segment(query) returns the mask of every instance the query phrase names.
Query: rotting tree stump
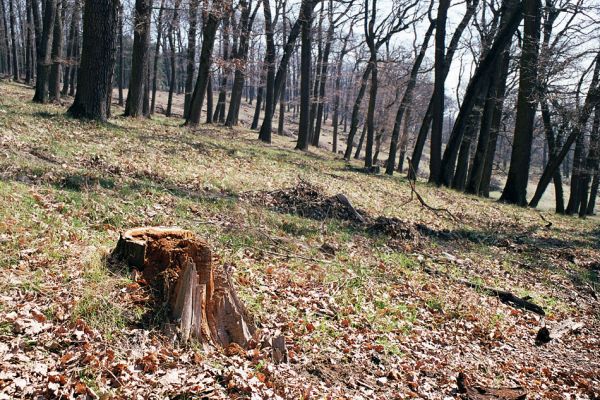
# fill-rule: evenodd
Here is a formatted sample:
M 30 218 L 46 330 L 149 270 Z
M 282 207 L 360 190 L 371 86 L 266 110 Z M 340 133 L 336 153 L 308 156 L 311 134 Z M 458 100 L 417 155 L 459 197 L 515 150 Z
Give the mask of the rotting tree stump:
M 252 320 L 236 294 L 229 275 L 222 267 L 213 267 L 210 246 L 190 231 L 177 228 L 151 227 L 142 227 L 128 230 L 122 233 L 113 254 L 114 259 L 123 261 L 140 271 L 144 279 L 153 290 L 156 302 L 168 305 L 171 321 L 178 325 L 181 341 L 186 342 L 192 337 L 202 342 L 225 347 L 233 343 L 246 347 L 255 330 Z

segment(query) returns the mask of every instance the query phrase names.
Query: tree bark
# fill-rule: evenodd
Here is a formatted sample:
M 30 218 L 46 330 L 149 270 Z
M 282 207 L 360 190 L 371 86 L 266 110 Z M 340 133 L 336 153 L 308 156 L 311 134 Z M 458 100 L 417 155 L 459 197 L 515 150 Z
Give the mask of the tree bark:
M 436 21 L 435 48 L 435 54 L 434 73 L 435 77 L 434 84 L 434 89 L 432 97 L 432 126 L 430 148 L 430 156 L 429 171 L 430 169 L 429 182 L 440 184 L 442 147 L 442 135 L 444 115 L 444 103 L 445 95 L 444 91 L 445 85 L 445 47 L 446 25 L 447 15 L 450 4 L 450 0 L 440 0 L 439 3 Z
M 15 0 L 8 0 L 9 2 L 10 23 L 11 39 L 12 52 L 13 78 L 15 81 L 19 81 L 20 77 L 20 71 L 19 58 L 17 50 L 18 46 L 17 41 L 17 35 L 16 30 L 17 28 L 15 8 L 14 4 Z
M 56 14 L 56 8 L 57 0 L 46 0 L 44 9 L 43 30 L 38 51 L 37 63 L 36 90 L 34 96 L 33 101 L 39 103 L 46 103 L 48 100 L 48 80 L 51 61 L 51 54 L 54 25 L 54 21 Z
M 502 25 L 490 48 L 481 61 L 476 69 L 474 74 L 470 80 L 461 105 L 459 113 L 455 121 L 452 131 L 445 149 L 441 165 L 441 169 L 438 183 L 450 187 L 454 173 L 455 165 L 463 135 L 473 108 L 479 96 L 487 91 L 493 68 L 498 64 L 499 58 L 504 51 L 514 33 L 517 29 L 522 18 L 522 9 L 519 3 L 507 2 L 500 25 Z
M 510 166 L 507 180 L 500 201 L 523 206 L 527 205 L 526 197 L 531 155 L 531 148 L 533 137 L 533 126 L 537 103 L 533 98 L 536 90 L 538 55 L 538 51 L 540 35 L 540 19 L 541 7 L 540 0 L 524 0 L 524 30 L 523 47 L 520 65 L 519 90 L 517 105 L 517 111 Z
M 212 9 L 208 11 L 204 20 L 202 49 L 201 50 L 198 76 L 190 104 L 189 116 L 186 119 L 186 125 L 193 127 L 197 126 L 200 121 L 201 111 L 203 104 L 210 75 L 210 68 L 212 60 L 212 53 L 217 29 L 220 22 L 220 14 L 222 10 Z M 213 7 L 219 7 L 223 4 L 213 4 Z
M 119 0 L 94 0 L 96 1 L 85 1 L 83 27 L 83 42 L 80 66 L 77 81 L 77 90 L 74 102 L 68 111 L 74 117 L 106 121 L 109 114 L 109 103 L 113 71 L 116 55 L 116 29 L 118 21 Z
M 225 123 L 225 125 L 230 127 L 237 125 L 242 98 L 245 79 L 246 67 L 244 65 L 248 57 L 249 45 L 249 35 L 258 9 L 257 5 L 251 15 L 251 1 L 241 0 L 240 3 L 241 13 L 239 26 L 240 28 L 240 34 L 238 47 L 235 52 L 234 61 L 236 67 L 234 75 L 234 79 L 231 92 L 230 103 Z
M 270 7 L 269 0 L 263 0 L 263 5 L 265 24 L 266 50 L 265 60 L 266 66 L 266 83 L 265 106 L 265 115 L 272 115 L 274 111 L 276 99 L 274 96 L 275 72 L 275 61 L 276 53 L 274 38 L 273 26 Z M 264 122 L 259 133 L 259 140 L 260 140 L 266 143 L 271 143 L 272 133 L 272 118 Z
M 310 129 L 310 84 L 311 62 L 311 36 L 312 14 L 313 8 L 311 0 L 303 0 L 301 12 L 299 18 L 302 22 L 301 58 L 300 79 L 300 84 L 301 90 L 300 97 L 300 112 L 298 132 L 298 137 L 296 149 L 304 151 L 308 149 Z M 265 118 L 272 118 L 272 115 L 269 116 L 265 115 Z
M 189 108 L 191 100 L 193 87 L 193 82 L 195 70 L 196 46 L 197 25 L 198 19 L 198 8 L 200 0 L 190 0 L 189 17 L 188 42 L 187 48 L 186 71 L 185 93 L 184 108 L 184 118 L 187 118 L 189 113 Z
M 408 175 L 409 179 L 416 179 L 416 175 L 418 171 L 423 150 L 431 124 L 433 113 L 433 96 L 431 98 L 417 137 L 410 161 L 411 164 L 408 169 Z M 471 2 L 467 2 L 467 7 L 466 12 L 461 21 L 454 32 L 446 53 L 444 64 L 445 68 L 444 74 L 446 78 L 453 59 L 453 56 L 458 46 L 460 39 L 470 20 L 476 11 L 479 0 L 474 0 Z
M 53 32 L 53 43 L 51 55 L 52 59 L 52 65 L 50 70 L 49 85 L 49 98 L 53 101 L 60 102 L 60 84 L 63 49 L 63 15 L 66 8 L 63 3 L 63 0 L 58 0 L 56 7 L 56 11 L 55 24 Z
M 136 0 L 135 5 L 134 28 L 134 38 L 131 67 L 131 71 L 124 115 L 132 117 L 143 117 L 144 87 L 146 80 L 146 72 L 148 68 L 151 17 L 153 0 Z
M 374 66 L 370 63 L 368 63 L 365 69 L 361 78 L 361 82 L 358 93 L 353 106 L 352 114 L 350 122 L 350 128 L 347 140 L 347 144 L 346 149 L 344 155 L 344 159 L 349 160 L 352 153 L 353 143 L 358 127 L 360 107 L 365 93 L 369 77 L 371 74 L 371 70 Z

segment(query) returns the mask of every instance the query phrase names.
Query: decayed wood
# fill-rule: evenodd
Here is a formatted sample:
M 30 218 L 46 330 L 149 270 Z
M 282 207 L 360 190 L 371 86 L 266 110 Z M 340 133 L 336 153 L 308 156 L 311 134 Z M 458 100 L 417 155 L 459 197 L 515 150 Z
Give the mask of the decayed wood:
M 466 399 L 471 400 L 522 400 L 526 399 L 526 392 L 522 387 L 504 388 L 491 388 L 472 384 L 465 374 L 461 372 L 457 378 L 457 385 L 460 393 L 464 394 Z
M 221 268 L 213 267 L 209 245 L 189 231 L 176 228 L 146 227 L 128 230 L 122 234 L 113 253 L 114 257 L 141 271 L 145 281 L 152 287 L 157 295 L 157 302 L 169 304 L 171 320 L 179 325 L 180 338 L 184 343 L 193 338 L 205 343 L 210 343 L 225 347 L 233 342 L 245 348 L 255 330 L 252 320 L 236 294 L 228 274 Z

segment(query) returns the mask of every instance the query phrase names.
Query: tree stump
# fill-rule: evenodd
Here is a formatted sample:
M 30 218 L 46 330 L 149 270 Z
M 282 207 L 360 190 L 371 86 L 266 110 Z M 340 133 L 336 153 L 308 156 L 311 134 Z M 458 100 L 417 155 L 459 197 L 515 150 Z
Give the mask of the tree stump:
M 221 267 L 213 268 L 209 244 L 190 231 L 177 228 L 143 227 L 128 230 L 122 233 L 116 247 L 113 252 L 113 257 L 124 262 L 140 271 L 144 279 L 152 289 L 157 303 L 168 304 L 171 320 L 179 326 L 181 340 L 186 343 L 191 337 L 203 342 L 225 347 L 234 342 L 245 348 L 255 330 L 252 320 L 236 294 L 228 273 Z

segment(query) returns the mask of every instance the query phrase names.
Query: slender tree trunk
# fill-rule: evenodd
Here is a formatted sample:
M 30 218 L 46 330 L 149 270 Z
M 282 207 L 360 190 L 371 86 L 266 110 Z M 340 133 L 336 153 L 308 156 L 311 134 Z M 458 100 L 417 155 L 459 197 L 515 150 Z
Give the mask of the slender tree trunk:
M 160 51 L 163 29 L 163 24 L 162 22 L 164 10 L 164 4 L 165 0 L 161 0 L 157 21 L 156 27 L 157 35 L 154 54 L 153 71 L 152 75 L 153 79 L 152 84 L 152 94 L 150 111 L 151 115 L 155 113 L 156 101 L 156 96 L 158 87 L 158 70 Z M 164 47 L 163 50 L 164 53 Z
M 359 139 L 359 142 L 356 149 L 354 156 L 355 159 L 359 159 L 362 148 L 366 134 L 367 134 L 367 126 L 365 122 L 363 125 L 362 133 Z
M 351 119 L 350 124 L 350 129 L 347 140 L 347 146 L 344 155 L 344 159 L 349 160 L 351 156 L 352 152 L 354 138 L 358 127 L 360 107 L 365 93 L 368 80 L 371 75 L 371 71 L 374 64 L 368 63 L 365 69 L 361 78 L 361 84 L 356 98 L 353 107 Z
M 60 82 L 62 61 L 63 45 L 63 16 L 65 8 L 62 0 L 58 0 L 56 7 L 55 25 L 53 33 L 52 60 L 52 65 L 50 70 L 49 85 L 49 98 L 53 101 L 60 102 Z
M 43 30 L 38 51 L 37 64 L 36 90 L 32 101 L 40 103 L 46 103 L 48 100 L 48 80 L 51 61 L 51 54 L 55 15 L 56 17 L 56 8 L 57 0 L 46 0 L 44 9 Z
M 266 66 L 266 85 L 265 108 L 265 115 L 272 115 L 274 111 L 276 99 L 274 96 L 275 72 L 275 47 L 273 27 L 269 0 L 263 0 L 263 5 L 265 24 L 266 48 L 266 54 L 265 58 Z M 271 143 L 272 131 L 272 118 L 263 124 L 259 133 L 259 139 L 266 143 Z
M 501 17 L 500 28 L 489 50 L 484 56 L 477 67 L 474 74 L 470 80 L 451 133 L 443 155 L 439 179 L 439 183 L 448 186 L 451 184 L 454 173 L 455 165 L 463 135 L 465 131 L 470 115 L 477 100 L 483 94 L 487 93 L 494 67 L 498 64 L 500 56 L 503 52 L 517 28 L 522 18 L 522 10 L 520 3 L 513 8 L 511 4 L 504 9 L 503 16 Z
M 578 212 L 581 200 L 580 196 L 583 171 L 582 171 L 584 163 L 584 135 L 579 135 L 575 142 L 575 146 L 573 158 L 573 166 L 571 176 L 569 201 L 567 205 L 566 212 L 567 215 L 572 215 Z
M 600 53 L 596 56 L 594 73 L 592 79 L 585 101 L 584 105 L 578 115 L 577 120 L 571 132 L 560 150 L 555 156 L 551 156 L 548 164 L 544 170 L 538 184 L 534 195 L 529 204 L 530 207 L 536 207 L 550 182 L 574 143 L 582 133 L 582 130 L 585 126 L 593 110 L 600 102 L 600 89 L 599 85 L 600 65 Z
M 600 155 L 600 107 L 596 106 L 594 113 L 594 118 L 589 143 L 588 154 L 585 161 L 585 168 L 583 173 L 580 199 L 581 197 L 581 202 L 579 210 L 579 215 L 582 217 L 592 214 L 596 199 L 597 185 L 594 193 L 593 190 L 593 181 L 598 174 Z M 590 188 L 590 184 L 592 184 L 592 188 Z M 591 210 L 590 209 L 590 204 L 592 205 Z
M 390 147 L 386 167 L 386 174 L 393 175 L 394 169 L 401 123 L 406 111 L 412 102 L 413 93 L 416 86 L 417 78 L 419 70 L 427 50 L 429 41 L 437 24 L 433 20 L 425 34 L 420 50 L 411 69 L 409 80 L 395 118 L 394 125 L 391 137 Z
M 109 114 L 110 97 L 113 71 L 116 55 L 116 36 L 118 20 L 119 4 L 118 0 L 95 0 L 93 1 L 85 1 L 83 25 L 83 42 L 80 67 L 77 82 L 77 92 L 73 103 L 68 112 L 75 117 L 106 121 Z
M 334 32 L 333 11 L 333 4 L 331 0 L 329 2 L 329 9 L 328 13 L 329 19 L 329 25 L 325 41 L 325 46 L 321 62 L 318 97 L 317 100 L 317 108 L 315 125 L 312 142 L 313 146 L 318 147 L 319 145 L 320 135 L 323 122 L 326 89 L 328 73 L 329 57 L 332 45 Z
M 197 22 L 198 20 L 198 8 L 200 0 L 190 0 L 189 17 L 188 42 L 187 52 L 185 92 L 184 109 L 184 118 L 188 117 L 190 103 L 192 94 L 195 69 L 196 47 Z
M 221 79 L 217 103 L 212 120 L 220 122 L 224 122 L 225 118 L 226 94 L 228 77 L 230 72 L 229 63 L 229 32 L 230 26 L 229 19 L 225 19 L 223 24 L 222 33 L 222 57 L 223 65 L 221 69 Z
M 135 27 L 130 80 L 125 109 L 125 116 L 135 117 L 139 117 L 143 116 L 144 93 L 144 85 L 146 81 L 146 73 L 148 66 L 150 35 L 151 30 L 150 28 L 153 0 L 136 0 L 135 7 L 134 25 Z
M 119 25 L 118 44 L 119 48 L 118 55 L 119 62 L 118 67 L 118 103 L 120 106 L 124 106 L 124 96 L 123 92 L 124 86 L 124 44 L 123 40 L 124 10 L 122 4 L 119 9 Z
M 278 135 L 283 135 L 284 131 L 285 112 L 286 102 L 286 89 L 287 71 L 284 71 L 283 74 L 281 92 L 279 96 L 279 112 L 278 127 L 277 131 Z M 284 39 L 287 35 L 286 5 L 285 0 L 282 4 L 282 36 Z
M 26 0 L 26 5 L 25 9 L 26 15 L 26 42 L 25 46 L 26 62 L 25 79 L 27 84 L 31 84 L 33 77 L 33 61 L 34 57 L 33 50 L 34 47 L 32 13 L 31 0 Z
M 300 79 L 301 92 L 300 93 L 300 112 L 298 132 L 298 137 L 296 149 L 301 150 L 307 150 L 309 142 L 310 118 L 310 84 L 311 62 L 311 31 L 313 6 L 310 4 L 311 0 L 303 0 L 301 12 L 299 18 L 302 22 L 301 58 Z M 272 118 L 272 114 L 264 118 Z
M 9 32 L 6 7 L 4 0 L 0 0 L 0 11 L 2 11 L 2 18 L 3 38 L 3 42 L 4 52 L 6 56 L 6 61 L 4 65 L 4 70 L 8 76 L 11 72 L 11 49 L 9 39 L 10 35 Z
M 296 40 L 300 33 L 301 29 L 304 25 L 304 21 L 301 17 L 305 15 L 310 15 L 312 20 L 312 12 L 317 3 L 315 0 L 302 0 L 301 7 L 300 16 L 292 27 L 283 50 L 283 54 L 275 77 L 274 90 L 273 95 L 276 100 L 280 96 L 284 82 L 286 73 L 290 59 L 292 55 Z M 266 121 L 271 120 L 268 123 L 270 127 L 272 123 L 273 113 L 269 115 L 265 114 L 261 128 L 261 130 L 267 128 Z M 307 92 L 307 96 L 311 93 Z M 309 116 L 306 118 L 310 118 L 310 114 Z
M 433 95 L 431 98 L 417 137 L 410 161 L 411 164 L 408 169 L 408 177 L 411 179 L 416 179 L 416 175 L 418 171 L 421 158 L 424 147 L 431 124 L 433 116 Z M 455 52 L 459 45 L 460 39 L 470 20 L 476 11 L 479 0 L 474 0 L 467 3 L 467 10 L 461 21 L 454 32 L 450 43 L 448 47 L 444 61 L 444 76 L 447 77 L 453 58 Z
M 444 115 L 444 101 L 445 95 L 444 91 L 445 85 L 445 76 L 444 72 L 445 68 L 445 43 L 447 14 L 450 4 L 450 0 L 440 0 L 438 10 L 436 22 L 435 47 L 435 70 L 434 91 L 432 97 L 433 104 L 432 109 L 432 126 L 430 150 L 430 158 L 429 171 L 430 169 L 429 182 L 440 184 L 442 145 L 442 135 Z
M 175 32 L 176 26 L 178 30 L 178 11 L 180 3 L 180 0 L 176 0 L 173 11 L 172 10 L 173 15 L 169 27 L 168 37 L 170 50 L 170 54 L 171 76 L 169 88 L 168 101 L 166 113 L 166 116 L 169 117 L 172 115 L 172 111 L 173 97 L 177 80 L 176 55 L 175 36 Z
M 239 43 L 233 60 L 236 67 L 234 75 L 234 79 L 231 92 L 230 103 L 225 123 L 229 127 L 237 125 L 242 98 L 245 79 L 245 74 L 246 70 L 244 66 L 248 56 L 250 33 L 258 7 L 253 10 L 251 15 L 251 3 L 245 0 L 240 0 L 241 13 L 239 25 L 240 29 Z
M 208 83 L 210 76 L 210 70 L 212 54 L 217 30 L 220 22 L 220 18 L 219 14 L 221 10 L 210 10 L 204 19 L 203 38 L 198 76 L 190 104 L 189 116 L 186 119 L 186 125 L 193 127 L 197 126 L 200 121 L 201 112 Z M 218 6 L 213 3 L 213 8 Z
M 13 79 L 18 82 L 20 78 L 20 71 L 19 58 L 17 50 L 18 46 L 17 41 L 17 35 L 16 31 L 17 27 L 15 8 L 14 4 L 15 0 L 9 0 L 10 25 L 11 37 L 12 54 L 13 74 Z
M 206 122 L 207 124 L 211 124 L 213 122 L 212 118 L 213 112 L 213 100 L 212 79 L 212 74 L 209 73 L 208 81 L 206 91 L 207 89 L 206 97 L 207 95 L 207 109 Z

